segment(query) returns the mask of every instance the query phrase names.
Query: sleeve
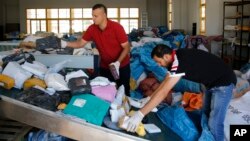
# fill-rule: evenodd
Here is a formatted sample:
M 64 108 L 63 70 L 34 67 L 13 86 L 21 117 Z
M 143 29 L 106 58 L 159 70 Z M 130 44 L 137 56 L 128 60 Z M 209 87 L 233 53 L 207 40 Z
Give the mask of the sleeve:
M 88 27 L 87 31 L 83 34 L 82 39 L 86 41 L 92 41 L 93 40 L 92 35 L 92 26 Z

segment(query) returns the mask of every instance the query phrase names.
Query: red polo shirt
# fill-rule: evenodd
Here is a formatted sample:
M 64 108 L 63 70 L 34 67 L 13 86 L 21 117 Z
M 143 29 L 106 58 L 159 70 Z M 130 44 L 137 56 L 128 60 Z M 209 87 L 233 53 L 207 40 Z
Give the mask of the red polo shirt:
M 109 64 L 116 61 L 120 55 L 123 49 L 124 48 L 120 45 L 123 43 L 127 42 L 128 40 L 128 38 L 123 28 L 119 23 L 109 20 L 108 19 L 107 26 L 103 32 L 97 25 L 93 24 L 90 26 L 89 27 L 85 33 L 82 38 L 83 39 L 87 41 L 94 41 L 96 45 L 100 55 L 101 59 L 100 65 L 104 68 L 109 68 Z M 129 55 L 127 55 L 121 63 L 121 68 L 129 63 Z

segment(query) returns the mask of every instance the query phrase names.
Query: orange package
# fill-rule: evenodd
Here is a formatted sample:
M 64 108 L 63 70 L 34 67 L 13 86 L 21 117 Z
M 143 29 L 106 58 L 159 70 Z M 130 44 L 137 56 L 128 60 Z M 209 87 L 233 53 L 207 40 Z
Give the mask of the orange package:
M 185 110 L 190 111 L 197 110 L 201 109 L 202 106 L 203 94 L 199 93 L 198 94 L 196 93 L 185 92 L 183 95 L 182 102 L 183 107 L 184 105 Z

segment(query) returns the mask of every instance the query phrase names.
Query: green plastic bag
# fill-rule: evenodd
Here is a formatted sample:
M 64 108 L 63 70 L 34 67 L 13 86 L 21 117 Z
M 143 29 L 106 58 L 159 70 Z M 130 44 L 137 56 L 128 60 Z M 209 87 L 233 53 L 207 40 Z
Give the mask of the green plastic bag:
M 85 120 L 90 123 L 101 126 L 101 125 L 103 121 L 104 117 L 109 109 L 110 103 L 107 102 L 93 95 L 89 94 L 78 94 L 80 95 L 73 96 L 70 101 L 68 105 L 66 107 L 63 112 L 66 114 L 67 114 L 78 117 Z

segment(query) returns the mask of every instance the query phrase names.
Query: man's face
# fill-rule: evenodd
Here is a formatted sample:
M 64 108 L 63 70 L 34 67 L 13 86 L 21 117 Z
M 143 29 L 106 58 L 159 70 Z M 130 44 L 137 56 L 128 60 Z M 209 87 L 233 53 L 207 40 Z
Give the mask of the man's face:
M 165 56 L 164 54 L 164 56 L 160 58 L 161 57 L 154 56 L 153 58 L 159 66 L 166 67 L 168 67 L 172 62 L 172 60 L 171 55 L 166 54 Z
M 103 22 L 106 18 L 106 15 L 103 8 L 98 8 L 92 11 L 92 18 L 95 25 L 99 25 L 103 23 Z

